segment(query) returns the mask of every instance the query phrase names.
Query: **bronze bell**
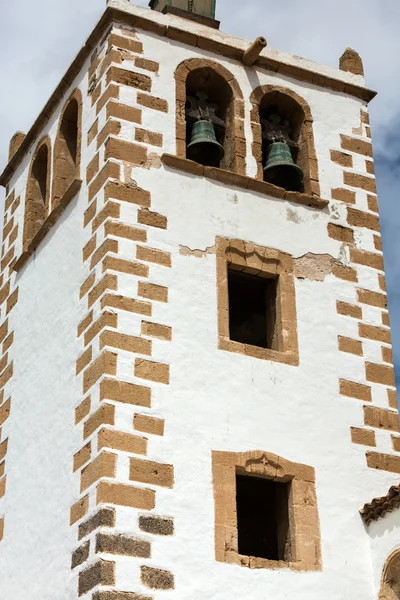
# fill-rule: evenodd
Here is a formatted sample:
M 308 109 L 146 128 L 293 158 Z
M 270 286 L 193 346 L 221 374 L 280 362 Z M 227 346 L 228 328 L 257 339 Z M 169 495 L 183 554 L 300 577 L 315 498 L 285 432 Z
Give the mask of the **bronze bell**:
M 291 191 L 298 191 L 303 181 L 303 172 L 299 166 L 294 162 L 289 145 L 285 142 L 273 142 L 268 148 L 266 163 L 264 169 L 264 180 L 275 185 Z
M 205 120 L 198 120 L 193 125 L 190 145 L 187 146 L 187 158 L 205 166 L 214 166 L 218 167 L 225 154 L 224 148 L 217 140 L 214 127 L 211 121 Z

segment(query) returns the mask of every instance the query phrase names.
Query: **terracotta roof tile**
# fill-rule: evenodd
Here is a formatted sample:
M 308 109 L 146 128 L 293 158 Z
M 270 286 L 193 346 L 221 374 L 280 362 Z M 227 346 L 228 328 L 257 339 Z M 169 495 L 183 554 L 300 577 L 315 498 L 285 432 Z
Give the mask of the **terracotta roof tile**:
M 391 487 L 387 494 L 385 496 L 373 499 L 371 503 L 366 503 L 360 511 L 361 516 L 368 526 L 370 523 L 386 516 L 386 514 L 400 507 L 400 485 L 396 485 Z

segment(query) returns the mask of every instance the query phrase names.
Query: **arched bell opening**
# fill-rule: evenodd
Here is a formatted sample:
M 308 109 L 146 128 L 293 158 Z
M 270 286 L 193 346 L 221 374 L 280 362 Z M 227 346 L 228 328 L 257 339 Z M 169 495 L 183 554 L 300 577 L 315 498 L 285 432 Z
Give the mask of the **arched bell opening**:
M 189 72 L 186 82 L 186 101 L 185 108 L 186 130 L 186 157 L 203 165 L 224 168 L 233 169 L 235 159 L 233 122 L 234 112 L 234 106 L 232 89 L 222 76 L 210 67 L 202 67 Z
M 27 248 L 42 226 L 48 215 L 49 207 L 49 188 L 50 172 L 49 168 L 50 162 L 50 141 L 46 140 L 39 145 L 32 160 L 26 195 L 24 223 L 24 249 L 28 249 Z
M 276 91 L 265 94 L 261 100 L 259 108 L 259 115 L 261 127 L 263 176 L 264 180 L 273 184 L 291 191 L 304 192 L 305 162 L 303 154 L 304 148 L 302 141 L 302 130 L 305 119 L 304 110 L 294 99 Z
M 252 104 L 251 119 L 253 138 L 252 150 L 257 166 L 257 179 L 270 180 L 271 169 L 264 169 L 274 165 L 275 160 L 280 163 L 282 155 L 284 164 L 291 177 L 286 178 L 282 176 L 283 181 L 273 181 L 284 188 L 319 196 L 320 192 L 318 173 L 318 165 L 316 156 L 313 132 L 313 122 L 310 107 L 304 99 L 291 89 L 273 85 L 258 86 L 252 93 L 250 99 Z M 274 136 L 276 141 L 280 140 L 286 147 L 278 146 L 271 148 Z M 303 179 L 301 184 L 297 176 L 298 171 L 294 165 L 303 171 Z
M 68 102 L 61 117 L 59 128 L 54 148 L 54 171 L 52 208 L 56 207 L 78 174 L 80 158 L 80 104 L 78 100 L 78 92 L 75 93 Z

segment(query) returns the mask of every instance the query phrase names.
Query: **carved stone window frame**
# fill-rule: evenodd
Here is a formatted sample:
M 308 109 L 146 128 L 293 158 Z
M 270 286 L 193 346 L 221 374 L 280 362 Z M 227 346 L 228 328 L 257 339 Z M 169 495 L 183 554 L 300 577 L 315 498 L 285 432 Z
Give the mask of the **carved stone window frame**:
M 232 146 L 232 151 L 234 159 L 232 164 L 228 170 L 241 175 L 246 175 L 246 143 L 244 123 L 245 113 L 245 106 L 243 98 L 243 94 L 238 83 L 232 73 L 221 64 L 212 60 L 195 58 L 185 60 L 179 64 L 175 72 L 176 92 L 176 155 L 181 158 L 186 158 L 186 150 L 187 146 L 186 133 L 186 118 L 185 109 L 187 88 L 186 90 L 187 79 L 190 73 L 194 71 L 207 68 L 212 70 L 225 80 L 232 92 L 232 96 L 231 105 L 228 110 L 230 116 L 229 121 L 229 127 L 227 131 L 228 141 Z
M 303 464 L 297 464 L 271 453 L 260 450 L 254 450 L 245 452 L 212 451 L 212 467 L 215 513 L 215 557 L 217 561 L 252 568 L 279 569 L 289 569 L 301 571 L 321 571 L 322 565 L 319 518 L 317 504 L 314 468 Z M 260 477 L 279 482 L 286 483 L 290 482 L 289 503 L 288 509 L 289 519 L 289 539 L 291 560 L 287 561 L 276 561 L 263 558 L 240 555 L 238 551 L 238 538 L 236 496 L 236 474 Z
M 320 196 L 320 190 L 317 155 L 316 155 L 313 131 L 313 120 L 310 108 L 306 101 L 291 89 L 270 84 L 257 87 L 252 93 L 250 99 L 252 105 L 251 116 L 251 124 L 253 136 L 252 152 L 257 164 L 257 172 L 256 179 L 263 180 L 262 147 L 262 132 L 260 120 L 260 106 L 267 95 L 276 94 L 276 102 L 279 106 L 279 95 L 289 98 L 299 106 L 303 113 L 304 117 L 303 122 L 301 127 L 299 156 L 301 156 L 301 161 L 297 163 L 303 169 L 304 175 L 304 192 L 309 195 L 313 195 Z
M 293 257 L 286 253 L 273 249 L 260 246 L 241 240 L 216 237 L 217 279 L 218 327 L 218 347 L 222 350 L 243 354 L 251 357 L 279 362 L 294 366 L 299 366 L 299 357 L 296 307 Z M 228 268 L 263 277 L 274 277 L 279 276 L 277 288 L 277 321 L 279 325 L 279 350 L 274 350 L 237 342 L 230 339 L 229 320 Z

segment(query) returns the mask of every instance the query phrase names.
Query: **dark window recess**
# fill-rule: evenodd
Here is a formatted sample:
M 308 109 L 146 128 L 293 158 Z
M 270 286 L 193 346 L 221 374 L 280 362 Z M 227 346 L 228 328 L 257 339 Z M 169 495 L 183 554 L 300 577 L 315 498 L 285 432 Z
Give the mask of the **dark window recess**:
M 47 145 L 43 144 L 38 153 L 33 165 L 32 170 L 32 175 L 35 180 L 40 191 L 40 196 L 43 203 L 45 205 L 47 194 L 47 184 L 48 156 L 48 150 Z
M 265 278 L 247 274 L 228 268 L 229 316 L 230 340 L 269 349 L 278 349 L 276 302 L 277 296 L 277 286 L 278 278 Z
M 250 556 L 272 560 L 290 561 L 290 549 L 288 507 L 289 483 L 280 483 L 266 479 L 249 476 L 236 475 L 236 482 L 237 521 L 238 529 L 238 550 L 240 555 Z

